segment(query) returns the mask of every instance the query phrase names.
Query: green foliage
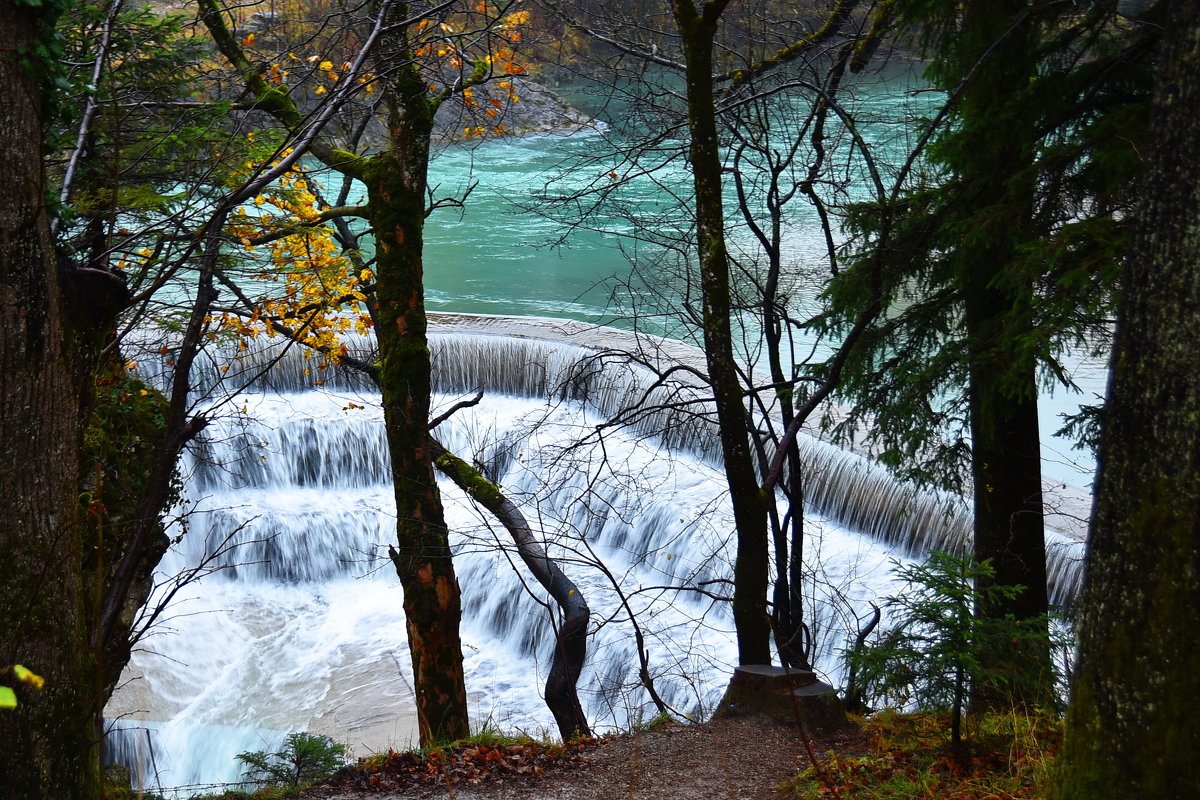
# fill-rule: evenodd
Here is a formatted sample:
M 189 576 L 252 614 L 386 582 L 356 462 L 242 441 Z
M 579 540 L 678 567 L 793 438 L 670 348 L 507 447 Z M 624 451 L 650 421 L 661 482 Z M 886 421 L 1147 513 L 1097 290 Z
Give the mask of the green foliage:
M 101 795 L 104 800 L 167 800 L 161 795 L 156 793 L 133 789 L 131 785 L 131 774 L 127 767 L 117 764 L 109 764 L 104 767 L 103 774 L 103 794 Z
M 31 45 L 13 47 L 6 42 L 6 49 L 10 49 L 17 63 L 22 69 L 37 75 L 41 92 L 41 100 L 51 107 L 56 107 L 59 100 L 59 91 L 66 86 L 62 64 L 63 44 L 62 38 L 55 32 L 55 25 L 59 17 L 72 6 L 71 0 L 14 0 L 13 5 L 19 8 L 24 7 L 32 10 L 39 30 L 35 39 Z M 12 14 L 11 10 L 6 9 L 5 14 Z
M 660 731 L 668 727 L 679 724 L 679 720 L 667 712 L 661 711 L 650 717 L 639 719 L 633 728 L 635 732 L 653 732 Z
M 846 230 L 852 233 L 841 271 L 823 295 L 828 311 L 814 320 L 814 327 L 823 334 L 844 334 L 861 312 L 877 301 L 882 312 L 847 365 L 839 392 L 852 412 L 837 428 L 843 435 L 865 434 L 885 462 L 903 477 L 956 490 L 966 489 L 970 451 L 967 439 L 968 342 L 964 322 L 964 293 L 981 280 L 1010 297 L 1013 324 L 985 337 L 990 347 L 1006 353 L 992 371 L 1011 397 L 1025 397 L 1039 388 L 1026 380 L 1025 365 L 1035 358 L 1042 385 L 1072 383 L 1060 361 L 1069 356 L 1104 351 L 1115 304 L 1118 270 L 1131 235 L 1131 198 L 1141 163 L 1157 26 L 1125 24 L 1108 4 L 1093 4 L 1085 11 L 1074 5 L 1037 0 L 1021 7 L 1004 39 L 1026 43 L 1009 51 L 1005 42 L 975 41 L 964 33 L 963 4 L 937 0 L 904 0 L 897 5 L 903 21 L 918 31 L 931 65 L 925 76 L 949 98 L 925 153 L 919 154 L 907 181 L 886 200 L 847 208 Z M 982 154 L 980 144 L 1004 136 L 1020 159 Z M 994 92 L 975 85 L 993 70 L 1003 85 Z M 984 271 L 979 254 L 1004 253 L 1003 261 Z M 1068 426 L 1061 434 L 1089 433 L 1086 427 Z M 992 188 L 978 196 L 971 195 L 982 180 Z M 981 96 L 989 101 L 986 111 L 975 106 Z M 968 253 L 967 263 L 956 262 L 957 253 Z M 982 16 L 1004 14 L 997 6 Z
M 167 402 L 161 393 L 127 372 L 124 365 L 117 365 L 111 371 L 98 377 L 95 386 L 94 410 L 84 433 L 83 457 L 89 471 L 84 477 L 88 491 L 80 500 L 86 504 L 89 517 L 111 525 L 129 522 L 134 519 L 139 501 L 144 494 L 153 464 L 165 438 Z
M 864 723 L 864 731 L 870 738 L 870 751 L 858 756 L 830 752 L 815 766 L 811 766 L 781 787 L 783 796 L 817 799 L 836 796 L 851 800 L 911 800 L 935 798 L 939 800 L 1010 800 L 1046 797 L 1062 732 L 1062 721 L 1056 716 L 1020 714 L 988 714 L 975 719 L 971 747 L 966 751 L 947 746 L 945 735 L 945 715 L 926 713 L 907 715 L 885 712 Z
M 997 652 L 1029 652 L 1031 661 L 1046 643 L 1044 620 L 1021 620 L 977 615 L 978 608 L 1017 596 L 1024 587 L 986 585 L 993 572 L 988 562 L 976 563 L 969 558 L 934 551 L 923 565 L 896 566 L 895 573 L 907 582 L 903 590 L 885 601 L 895 623 L 868 645 L 846 653 L 868 702 L 902 708 L 914 703 L 924 710 L 949 710 L 954 743 L 960 743 L 961 719 L 969 694 L 984 691 L 1005 696 L 1037 696 L 1037 687 L 1024 687 L 1023 682 L 1042 674 L 1038 669 L 1021 670 L 1013 668 L 1021 659 L 1001 658 L 1002 667 L 993 667 L 989 654 Z
M 202 798 L 193 798 L 193 800 L 283 800 L 297 796 L 302 792 L 302 788 L 297 786 L 266 786 L 253 791 L 233 790 L 228 790 L 216 795 L 207 795 Z M 143 800 L 139 797 L 130 800 Z
M 90 102 L 96 106 L 86 146 L 75 173 L 67 206 L 58 208 L 63 242 L 82 262 L 125 269 L 132 290 L 144 289 L 151 254 L 163 234 L 186 232 L 207 209 L 200 199 L 216 192 L 227 174 L 244 166 L 243 137 L 229 136 L 235 120 L 229 113 L 229 102 L 209 96 L 220 92 L 203 69 L 209 54 L 205 40 L 189 35 L 190 20 L 143 6 L 123 8 L 113 22 L 110 46 L 98 81 L 93 71 L 99 40 L 109 12 L 108 5 L 81 4 L 70 9 L 57 24 L 63 47 L 62 62 L 67 65 L 56 112 L 47 130 L 50 178 L 55 181 L 64 170 L 68 154 L 75 150 L 81 115 Z
M 514 745 L 541 746 L 552 746 L 546 739 L 537 740 L 526 734 L 509 734 L 501 731 L 488 719 L 477 732 L 468 737 L 456 741 L 445 748 L 498 747 L 506 747 Z
M 283 749 L 277 752 L 253 751 L 239 753 L 237 758 L 246 768 L 244 773 L 248 780 L 271 786 L 295 787 L 320 781 L 329 777 L 346 762 L 346 746 L 335 743 L 327 737 L 308 733 L 291 733 L 286 738 Z

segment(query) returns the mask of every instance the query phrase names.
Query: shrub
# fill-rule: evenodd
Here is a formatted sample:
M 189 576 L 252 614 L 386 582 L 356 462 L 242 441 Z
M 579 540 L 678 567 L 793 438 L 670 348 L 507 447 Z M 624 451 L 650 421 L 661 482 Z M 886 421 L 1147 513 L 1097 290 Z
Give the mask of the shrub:
M 855 690 L 862 690 L 869 702 L 880 702 L 900 708 L 914 704 L 925 710 L 950 710 L 953 744 L 961 742 L 961 717 L 969 692 L 987 690 L 1006 695 L 1036 696 L 1022 681 L 1041 674 L 1037 669 L 1015 674 L 990 667 L 987 653 L 1013 648 L 1037 654 L 1049 645 L 1044 620 L 1023 621 L 1012 618 L 982 618 L 975 615 L 975 608 L 1024 591 L 1022 587 L 992 585 L 977 589 L 979 578 L 991 578 L 993 571 L 988 563 L 934 551 L 923 565 L 902 566 L 896 562 L 896 574 L 907 582 L 902 592 L 885 601 L 896 623 L 873 642 L 846 653 L 860 684 Z
M 286 738 L 283 749 L 277 752 L 253 751 L 239 753 L 237 759 L 246 766 L 244 774 L 248 780 L 265 785 L 297 786 L 314 783 L 328 778 L 346 762 L 346 746 L 335 743 L 327 737 L 308 733 L 291 733 Z
M 977 728 L 967 751 L 946 748 L 944 713 L 897 714 L 883 711 L 864 724 L 863 730 L 871 742 L 865 753 L 852 754 L 831 752 L 781 787 L 784 796 L 814 800 L 836 796 L 846 800 L 927 800 L 934 798 L 961 800 L 1029 800 L 1047 797 L 1052 783 L 1054 761 L 1061 741 L 1062 721 L 1055 715 L 1017 712 L 984 714 L 975 719 Z

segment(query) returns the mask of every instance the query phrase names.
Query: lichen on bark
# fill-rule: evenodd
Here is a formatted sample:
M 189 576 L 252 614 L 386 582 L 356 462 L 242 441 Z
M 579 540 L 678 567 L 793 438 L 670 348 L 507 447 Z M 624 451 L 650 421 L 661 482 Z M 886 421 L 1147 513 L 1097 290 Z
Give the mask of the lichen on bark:
M 1079 654 L 1059 771 L 1058 800 L 1101 800 L 1132 797 L 1185 798 L 1200 794 L 1200 669 L 1200 642 L 1192 626 L 1200 613 L 1200 397 L 1200 352 L 1194 341 L 1200 323 L 1200 120 L 1194 112 L 1200 105 L 1200 7 L 1188 0 L 1167 3 L 1167 18 L 1135 235 L 1126 270 L 1101 447 L 1083 593 L 1080 601 Z

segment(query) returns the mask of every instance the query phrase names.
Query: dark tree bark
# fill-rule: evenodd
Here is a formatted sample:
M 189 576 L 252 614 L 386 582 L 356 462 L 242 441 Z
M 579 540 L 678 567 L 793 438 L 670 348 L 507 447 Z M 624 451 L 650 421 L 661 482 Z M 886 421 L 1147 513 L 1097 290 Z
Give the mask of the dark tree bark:
M 374 55 L 377 64 L 388 65 L 381 83 L 388 111 L 388 147 L 369 159 L 331 149 L 319 139 L 306 138 L 309 151 L 332 168 L 363 181 L 368 191 L 366 215 L 376 247 L 374 310 L 381 363 L 368 371 L 380 388 L 397 514 L 397 545 L 389 551 L 404 590 L 404 605 L 414 677 L 420 741 L 424 746 L 468 736 L 469 726 L 460 639 L 461 601 L 441 501 L 434 475 L 432 444 L 428 431 L 431 384 L 423 290 L 423 230 L 433 118 L 440 99 L 428 97 L 427 86 L 409 45 L 409 6 L 405 3 L 379 3 L 376 9 L 387 16 Z M 258 107 L 294 130 L 302 129 L 305 120 L 287 95 L 266 84 L 242 51 L 215 2 L 202 0 L 203 20 L 224 56 L 239 70 Z
M 402 584 L 416 694 L 420 740 L 425 745 L 467 737 L 469 728 L 460 638 L 461 603 L 441 501 L 434 475 L 432 443 L 428 430 L 431 384 L 423 280 L 423 236 L 430 141 L 436 103 L 427 98 L 427 85 L 407 48 L 405 27 L 385 36 L 380 55 L 381 63 L 397 64 L 385 85 L 390 136 L 387 150 L 369 159 L 361 173 L 368 190 L 368 219 L 375 236 L 377 261 L 376 270 L 377 336 L 382 360 L 377 379 L 381 393 L 396 503 L 398 547 L 390 553 Z M 405 18 L 406 10 L 402 4 L 391 9 L 397 23 Z
M 0 649 L 0 670 L 19 662 L 45 677 L 47 686 L 39 693 L 18 686 L 19 708 L 0 712 L 0 798 L 90 798 L 98 795 L 98 768 L 87 642 L 85 602 L 81 572 L 84 555 L 77 489 L 81 403 L 74 367 L 74 344 L 63 311 L 61 278 L 50 235 L 42 157 L 44 110 L 43 78 L 47 65 L 36 66 L 36 52 L 52 30 L 53 16 L 44 8 L 4 1 L 0 6 L 0 81 L 8 97 L 0 107 L 0 182 L 6 194 L 0 209 L 0 443 Z M 12 684 L 12 673 L 5 671 L 0 682 Z
M 1200 94 L 1200 6 L 1188 0 L 1170 2 L 1135 239 L 1128 259 L 1105 417 L 1081 611 L 1079 656 L 1062 755 L 1060 797 L 1093 799 L 1138 797 L 1181 798 L 1200 795 L 1200 712 L 1200 642 L 1194 627 L 1200 611 L 1200 371 L 1196 333 L 1200 328 Z
M 703 300 L 703 336 L 710 382 L 714 395 L 726 477 L 733 508 L 737 541 L 733 605 L 740 664 L 771 664 L 771 629 L 766 609 L 769 556 L 767 524 L 767 497 L 759 485 L 750 448 L 744 400 L 732 344 L 729 258 L 724 238 L 725 226 L 722 193 L 722 166 L 716 120 L 713 54 L 718 23 L 728 0 L 710 0 L 698 8 L 691 0 L 673 0 L 672 8 L 684 55 L 690 144 L 688 158 L 693 174 L 699 265 Z
M 578 697 L 577 684 L 584 663 L 590 610 L 581 592 L 538 541 L 523 514 L 500 490 L 473 467 L 448 451 L 435 439 L 433 443 L 436 466 L 471 497 L 496 517 L 511 535 L 521 558 L 539 583 L 551 596 L 560 609 L 562 620 L 555 630 L 555 650 L 545 688 L 545 700 L 555 719 L 564 742 L 578 736 L 591 736 L 590 728 Z
M 1032 80 L 1032 22 L 1021 20 L 1027 5 L 1020 0 L 999 4 L 989 1 L 967 3 L 953 48 L 964 66 L 983 60 L 961 95 L 958 130 L 950 137 L 947 162 L 961 178 L 962 194 L 953 204 L 957 224 L 964 227 L 954 254 L 954 280 L 963 300 L 968 364 L 967 391 L 971 432 L 975 560 L 992 562 L 995 585 L 1026 587 L 1016 598 L 976 610 L 982 616 L 1030 619 L 1048 613 L 1047 599 L 1035 350 L 1030 343 L 1034 338 L 1032 276 L 1019 274 L 1019 246 L 1028 239 L 1034 211 L 1033 148 L 1036 142 L 1032 113 L 1013 108 L 1009 87 Z M 1030 652 L 988 653 L 988 669 L 1023 676 L 1014 687 L 1036 687 L 1029 699 L 1047 696 L 1051 687 L 1048 648 L 1032 647 Z M 1009 703 L 976 684 L 974 703 Z

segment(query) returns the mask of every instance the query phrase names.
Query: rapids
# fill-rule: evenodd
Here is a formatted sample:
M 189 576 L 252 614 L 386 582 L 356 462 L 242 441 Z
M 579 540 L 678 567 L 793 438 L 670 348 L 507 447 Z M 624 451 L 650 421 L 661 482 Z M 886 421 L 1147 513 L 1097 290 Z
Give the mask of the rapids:
M 238 780 L 237 752 L 275 749 L 289 731 L 312 731 L 349 744 L 356 755 L 416 744 L 400 589 L 385 549 L 394 538 L 394 515 L 379 401 L 360 377 L 333 369 L 321 372 L 295 348 L 281 355 L 270 347 L 250 351 L 227 373 L 216 360 L 197 373 L 197 393 L 217 397 L 266 372 L 232 402 L 210 401 L 214 421 L 185 456 L 185 507 L 172 532 L 181 538 L 161 566 L 160 599 L 175 587 L 169 577 L 202 565 L 203 579 L 178 589 L 159 623 L 143 641 L 108 711 L 108 756 L 132 767 L 136 785 L 158 791 L 191 791 Z M 709 420 L 674 408 L 639 416 L 629 427 L 603 427 L 644 394 L 664 400 L 666 389 L 650 389 L 650 372 L 588 345 L 629 341 L 630 334 L 588 328 L 572 342 L 529 337 L 565 335 L 548 320 L 506 324 L 501 335 L 478 319 L 475 326 L 431 336 L 438 407 L 484 391 L 480 405 L 454 413 L 435 433 L 451 450 L 481 466 L 519 505 L 584 593 L 593 613 L 588 662 L 579 684 L 585 709 L 596 728 L 622 727 L 655 712 L 638 681 L 638 658 L 629 620 L 631 610 L 645 633 L 650 669 L 660 694 L 680 715 L 702 716 L 715 705 L 737 655 L 728 605 L 712 598 L 732 574 L 731 523 Z M 940 494 L 912 494 L 863 457 L 805 435 L 802 442 L 809 478 L 807 557 L 816 667 L 836 685 L 841 676 L 837 655 L 868 603 L 890 593 L 889 559 L 911 557 L 931 548 L 961 550 L 967 533 L 961 503 Z M 541 734 L 555 728 L 540 696 L 553 639 L 544 595 L 521 566 L 505 533 L 448 482 L 440 479 L 464 602 L 463 636 L 469 698 L 475 725 Z M 1051 537 L 1052 591 L 1059 601 L 1072 592 L 1080 546 L 1076 536 L 1056 531 Z M 669 397 L 678 401 L 691 391 L 679 385 Z M 672 360 L 689 357 L 676 346 Z

